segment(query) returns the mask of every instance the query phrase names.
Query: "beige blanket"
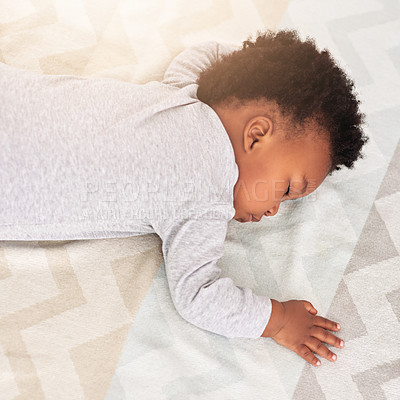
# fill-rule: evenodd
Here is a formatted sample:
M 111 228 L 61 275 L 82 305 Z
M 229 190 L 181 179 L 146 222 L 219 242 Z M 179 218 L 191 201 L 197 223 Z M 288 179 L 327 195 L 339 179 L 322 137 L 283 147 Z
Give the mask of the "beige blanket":
M 344 3 L 337 0 L 327 3 L 314 0 L 287 1 L 181 0 L 2 0 L 0 4 L 0 61 L 41 73 L 112 77 L 137 83 L 160 79 L 171 59 L 187 46 L 206 40 L 218 40 L 238 44 L 259 29 L 285 27 L 297 28 L 330 48 L 356 78 L 368 114 L 370 142 L 366 150 L 367 158 L 357 163 L 355 171 L 343 171 L 327 180 L 312 197 L 282 204 L 279 215 L 256 224 L 230 223 L 225 252 L 220 264 L 225 276 L 230 276 L 238 285 L 251 287 L 257 293 L 283 300 L 305 298 L 311 301 L 321 313 L 341 322 L 345 348 L 339 351 L 336 364 L 323 360 L 319 369 L 309 366 L 295 354 L 267 339 L 228 339 L 199 329 L 187 323 L 175 311 L 168 292 L 159 238 L 156 234 L 120 239 L 53 242 L 0 242 L 0 399 L 131 399 L 138 400 L 185 399 L 208 400 L 257 399 L 398 399 L 400 391 L 400 235 L 399 205 L 400 201 L 400 155 L 398 123 L 399 102 L 399 12 L 394 3 L 363 1 Z

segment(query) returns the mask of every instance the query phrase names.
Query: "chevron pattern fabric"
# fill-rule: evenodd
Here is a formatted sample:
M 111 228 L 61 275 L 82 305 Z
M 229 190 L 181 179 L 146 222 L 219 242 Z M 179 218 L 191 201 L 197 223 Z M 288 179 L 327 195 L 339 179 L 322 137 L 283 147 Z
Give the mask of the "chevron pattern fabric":
M 292 352 L 268 339 L 230 339 L 198 329 L 181 318 L 172 304 L 166 279 L 160 240 L 156 234 L 114 239 L 78 241 L 0 242 L 0 399 L 206 400 L 291 399 L 297 400 L 324 399 L 400 400 L 400 2 L 393 0 L 316 1 L 210 0 L 148 0 L 0 0 L 0 62 L 47 74 L 68 74 L 92 77 L 110 77 L 137 83 L 160 79 L 172 58 L 187 46 L 206 40 L 217 40 L 238 44 L 259 29 L 297 28 L 302 36 L 313 36 L 320 48 L 327 47 L 355 81 L 367 120 L 366 131 L 370 139 L 364 151 L 365 158 L 357 162 L 353 170 L 339 171 L 329 178 L 310 196 L 282 204 L 279 213 L 256 224 L 230 221 L 223 259 L 219 262 L 224 276 L 231 277 L 238 286 L 250 287 L 258 294 L 284 300 L 304 298 L 312 302 L 320 314 L 340 322 L 345 343 L 334 364 L 322 359 L 322 367 L 313 368 Z

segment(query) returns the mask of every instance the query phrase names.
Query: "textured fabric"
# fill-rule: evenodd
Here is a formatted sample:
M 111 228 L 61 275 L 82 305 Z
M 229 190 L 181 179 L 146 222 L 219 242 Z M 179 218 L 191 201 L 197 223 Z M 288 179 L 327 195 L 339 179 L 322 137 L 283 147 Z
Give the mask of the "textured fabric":
M 176 58 L 166 73 L 164 81 L 137 85 L 106 78 L 88 79 L 65 75 L 46 76 L 4 65 L 0 65 L 1 139 L 1 155 L 0 240 L 55 240 L 124 237 L 156 232 L 161 238 L 169 286 L 174 304 L 179 313 L 190 322 L 204 329 L 230 337 L 260 337 L 269 319 L 272 305 L 269 298 L 255 295 L 250 289 L 236 287 L 230 278 L 221 278 L 217 260 L 222 257 L 228 222 L 234 216 L 233 189 L 239 174 L 229 138 L 216 113 L 196 98 L 198 73 L 219 55 L 233 49 L 214 42 L 207 42 L 189 49 Z
M 236 284 L 282 301 L 294 298 L 310 300 L 321 314 L 339 322 L 345 347 L 337 352 L 339 358 L 334 364 L 323 358 L 321 368 L 312 367 L 294 353 L 269 339 L 230 339 L 198 328 L 181 318 L 172 303 L 161 252 L 162 242 L 157 234 L 95 240 L 45 241 L 0 241 L 0 400 L 30 399 L 87 400 L 216 400 L 271 399 L 284 400 L 339 399 L 398 400 L 400 391 L 400 129 L 400 10 L 398 1 L 359 0 L 355 2 L 307 0 L 291 1 L 280 23 L 288 1 L 233 1 L 155 0 L 150 2 L 103 0 L 19 0 L 6 2 L 0 13 L 0 60 L 8 64 L 47 74 L 111 77 L 135 83 L 161 80 L 172 59 L 187 46 L 207 40 L 240 42 L 259 29 L 282 27 L 298 28 L 302 36 L 313 36 L 321 49 L 327 47 L 349 70 L 362 97 L 362 109 L 367 115 L 370 140 L 365 149 L 366 158 L 356 162 L 355 169 L 339 171 L 328 178 L 311 196 L 282 203 L 278 215 L 253 223 L 241 224 L 233 219 L 229 221 L 224 256 L 218 262 L 224 276 L 231 277 Z

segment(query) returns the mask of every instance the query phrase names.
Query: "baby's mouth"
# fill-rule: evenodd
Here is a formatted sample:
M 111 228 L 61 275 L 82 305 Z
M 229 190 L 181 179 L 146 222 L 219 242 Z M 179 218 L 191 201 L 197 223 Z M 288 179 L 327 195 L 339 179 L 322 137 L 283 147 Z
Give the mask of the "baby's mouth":
M 247 219 L 242 218 L 238 218 L 236 219 L 237 221 L 242 223 L 254 221 L 254 222 L 258 222 L 258 220 L 254 219 L 253 215 L 251 214 L 250 213 Z

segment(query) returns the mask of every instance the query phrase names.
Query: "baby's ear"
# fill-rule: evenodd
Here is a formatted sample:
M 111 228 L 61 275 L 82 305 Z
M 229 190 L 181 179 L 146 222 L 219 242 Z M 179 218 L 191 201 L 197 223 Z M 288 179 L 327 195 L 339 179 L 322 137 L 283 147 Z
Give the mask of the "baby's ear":
M 268 140 L 268 138 L 272 132 L 272 122 L 269 118 L 262 116 L 256 116 L 249 121 L 245 126 L 244 131 L 244 142 L 245 140 L 244 146 L 247 151 L 252 149 L 255 143 L 264 140 Z
M 254 140 L 255 138 L 264 136 L 267 134 L 272 132 L 272 128 L 273 124 L 271 119 L 263 116 L 257 116 L 253 118 L 246 124 L 245 129 L 245 130 Z

